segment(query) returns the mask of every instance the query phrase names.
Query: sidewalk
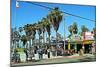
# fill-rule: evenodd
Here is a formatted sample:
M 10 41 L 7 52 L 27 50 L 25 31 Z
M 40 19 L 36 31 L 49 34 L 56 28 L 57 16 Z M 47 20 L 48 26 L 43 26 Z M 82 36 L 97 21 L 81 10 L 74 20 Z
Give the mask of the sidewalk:
M 36 62 L 29 62 L 21 63 L 17 63 L 13 64 L 12 62 L 12 66 L 16 66 L 25 65 L 33 65 L 44 64 L 48 64 L 61 63 L 69 63 L 82 62 L 86 62 L 87 60 L 87 62 L 91 61 L 95 61 L 95 56 L 91 54 L 84 54 L 84 56 L 79 56 L 79 54 L 73 54 L 75 55 L 67 56 L 58 56 L 47 59 L 40 60 Z
M 82 56 L 81 56 L 78 54 L 73 54 L 75 55 L 67 56 L 57 56 L 49 58 L 47 59 L 51 59 L 60 58 L 66 57 L 64 58 L 75 58 L 88 57 L 94 57 L 94 55 L 92 54 L 85 54 Z
M 51 59 L 62 58 L 79 58 L 80 57 L 79 54 L 73 54 L 75 55 L 67 56 L 57 56 L 49 58 L 46 60 Z

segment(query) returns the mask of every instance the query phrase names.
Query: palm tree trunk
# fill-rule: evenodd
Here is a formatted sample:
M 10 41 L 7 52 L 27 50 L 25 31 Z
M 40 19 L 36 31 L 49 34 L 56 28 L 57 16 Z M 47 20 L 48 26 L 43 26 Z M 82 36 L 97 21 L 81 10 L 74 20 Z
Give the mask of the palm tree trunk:
M 56 57 L 57 55 L 57 44 L 58 46 L 57 41 L 58 43 L 57 38 L 57 30 L 56 33 Z
M 45 41 L 44 32 L 43 33 L 43 45 L 41 46 L 45 45 Z
M 50 36 L 49 34 L 49 47 L 51 45 Z
M 14 47 L 16 50 L 16 41 L 14 41 Z
M 32 39 L 32 46 L 35 46 L 35 39 L 36 38 Z
M 21 40 L 19 40 L 19 46 L 21 49 Z
M 24 45 L 23 47 L 24 49 L 26 44 L 22 44 Z
M 32 47 L 34 44 L 34 39 L 32 39 Z
M 19 45 L 20 41 L 19 39 L 18 44 L 18 48 L 20 48 L 20 43 Z
M 29 39 L 29 48 L 31 48 L 31 39 Z
M 24 44 L 24 48 L 27 48 L 28 47 L 28 43 L 27 42 Z
M 39 44 L 38 44 L 40 47 L 40 33 L 39 36 Z
M 14 41 L 12 39 L 12 48 L 14 48 Z
M 36 41 L 34 38 L 34 45 L 33 46 L 37 45 L 36 44 L 35 41 Z

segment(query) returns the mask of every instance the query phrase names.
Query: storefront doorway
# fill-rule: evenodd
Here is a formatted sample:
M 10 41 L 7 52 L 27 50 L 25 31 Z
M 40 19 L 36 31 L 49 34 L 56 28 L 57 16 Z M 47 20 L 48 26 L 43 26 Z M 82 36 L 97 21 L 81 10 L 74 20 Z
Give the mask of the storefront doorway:
M 82 44 L 77 44 L 77 52 L 81 51 L 79 50 L 82 49 Z
M 91 44 L 86 44 L 84 45 L 85 49 L 85 53 L 90 53 L 91 49 Z

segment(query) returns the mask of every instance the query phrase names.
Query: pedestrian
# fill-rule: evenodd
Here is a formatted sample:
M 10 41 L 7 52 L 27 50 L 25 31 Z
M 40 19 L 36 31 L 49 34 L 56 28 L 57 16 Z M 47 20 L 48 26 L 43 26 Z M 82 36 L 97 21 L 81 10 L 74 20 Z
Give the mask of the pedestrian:
M 61 49 L 61 55 L 63 56 L 64 55 L 64 51 L 62 47 Z
M 47 50 L 48 58 L 50 58 L 50 49 L 48 48 Z
M 95 46 L 92 46 L 92 54 L 95 54 Z
M 41 47 L 38 51 L 39 55 L 39 59 L 42 59 L 43 57 L 43 52 Z

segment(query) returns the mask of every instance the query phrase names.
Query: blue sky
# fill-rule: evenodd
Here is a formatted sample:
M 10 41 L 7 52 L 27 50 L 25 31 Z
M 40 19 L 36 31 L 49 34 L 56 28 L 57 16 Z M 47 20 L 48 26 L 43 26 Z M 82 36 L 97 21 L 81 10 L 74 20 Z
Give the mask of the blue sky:
M 14 27 L 18 27 L 17 28 L 25 25 L 26 24 L 31 24 L 36 23 L 44 17 L 47 16 L 50 11 L 49 10 L 39 6 L 33 5 L 29 3 L 21 2 L 19 2 L 19 6 L 21 7 L 17 8 L 16 9 L 16 4 L 15 0 L 12 0 L 11 9 L 12 13 L 11 11 L 12 21 L 12 25 L 13 29 Z M 39 4 L 53 8 L 55 7 L 59 7 L 61 11 L 62 11 L 73 14 L 84 17 L 90 19 L 94 20 L 96 19 L 95 14 L 95 6 L 85 6 L 87 5 L 83 6 L 81 5 L 65 4 L 58 4 L 42 3 L 37 2 L 35 3 Z M 65 21 L 63 19 L 59 27 L 58 33 L 59 32 L 63 37 L 64 35 L 64 21 L 66 25 L 66 29 L 65 33 L 66 31 L 66 35 L 67 37 L 69 33 L 68 30 L 68 26 L 73 24 L 73 22 L 77 22 L 79 32 L 81 28 L 81 25 L 85 25 L 87 27 L 91 30 L 95 27 L 95 22 L 94 22 L 87 20 L 71 16 L 67 15 L 65 17 L 64 15 Z M 55 36 L 55 33 L 53 27 L 51 30 L 51 36 Z

